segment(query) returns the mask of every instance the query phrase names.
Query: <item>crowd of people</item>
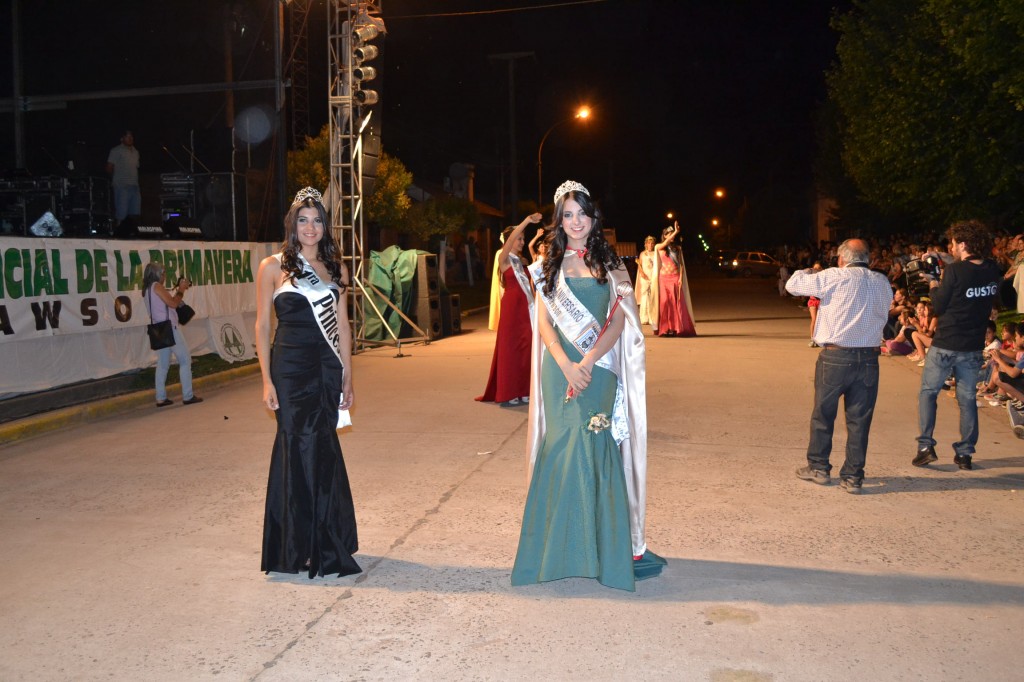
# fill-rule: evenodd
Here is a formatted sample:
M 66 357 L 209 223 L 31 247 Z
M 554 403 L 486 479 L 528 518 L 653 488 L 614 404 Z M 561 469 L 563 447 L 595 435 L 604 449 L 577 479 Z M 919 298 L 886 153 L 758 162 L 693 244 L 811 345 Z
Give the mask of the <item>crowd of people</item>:
M 995 235 L 979 221 L 964 221 L 951 225 L 943 239 L 934 236 L 913 240 L 899 236 L 874 243 L 854 238 L 837 245 L 822 243 L 816 248 L 780 249 L 780 291 L 806 299 L 811 313 L 811 346 L 822 346 L 815 378 L 815 406 L 811 421 L 811 440 L 807 454 L 808 465 L 798 470 L 797 477 L 821 484 L 829 483 L 832 430 L 840 396 L 844 397 L 848 431 L 847 460 L 841 472 L 841 487 L 854 494 L 861 488 L 867 439 L 878 389 L 878 356 L 903 356 L 923 369 L 918 404 L 919 433 L 912 465 L 922 467 L 936 461 L 934 431 L 938 393 L 944 390 L 957 399 L 960 412 L 960 440 L 953 443 L 954 463 L 962 470 L 972 470 L 978 435 L 978 407 L 1006 405 L 1015 434 L 1024 439 L 1024 356 L 1023 325 L 1005 324 L 1000 339 L 995 322 L 1002 307 L 1016 311 L 1024 251 L 1024 237 Z

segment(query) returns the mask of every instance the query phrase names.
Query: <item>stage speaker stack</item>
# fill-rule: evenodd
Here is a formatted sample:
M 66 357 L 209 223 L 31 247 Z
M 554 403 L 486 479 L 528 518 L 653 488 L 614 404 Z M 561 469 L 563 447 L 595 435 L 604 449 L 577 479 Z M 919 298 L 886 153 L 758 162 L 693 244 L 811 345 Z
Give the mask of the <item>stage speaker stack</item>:
M 452 334 L 461 334 L 461 305 L 460 294 L 450 294 L 450 313 L 452 328 Z
M 432 254 L 418 254 L 417 259 L 415 318 L 418 326 L 423 329 L 429 339 L 433 340 L 442 336 L 442 322 L 440 300 L 439 277 L 437 262 L 437 256 Z
M 248 218 L 245 179 L 243 175 L 230 173 L 213 173 L 194 175 L 195 189 L 195 217 L 206 241 L 248 241 Z
M 65 185 L 65 196 L 63 207 L 65 233 L 70 236 L 80 236 L 103 237 L 112 235 L 113 221 L 110 209 L 111 203 L 111 188 L 108 178 L 79 175 L 70 178 Z

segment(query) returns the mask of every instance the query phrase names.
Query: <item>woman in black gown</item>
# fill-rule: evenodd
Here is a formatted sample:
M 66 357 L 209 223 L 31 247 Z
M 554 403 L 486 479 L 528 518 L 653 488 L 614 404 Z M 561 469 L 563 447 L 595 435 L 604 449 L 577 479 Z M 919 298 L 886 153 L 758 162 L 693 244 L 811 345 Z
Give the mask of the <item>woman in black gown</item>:
M 331 574 L 348 575 L 362 571 L 352 556 L 358 548 L 354 507 L 336 429 L 353 401 L 350 328 L 345 304 L 338 304 L 348 283 L 348 274 L 330 232 L 319 192 L 310 188 L 300 191 L 285 218 L 285 237 L 281 252 L 262 260 L 257 277 L 256 345 L 263 379 L 263 402 L 277 414 L 277 433 L 272 452 L 265 511 L 262 566 L 263 572 L 307 573 L 309 578 Z M 271 310 L 277 315 L 278 324 L 271 349 Z

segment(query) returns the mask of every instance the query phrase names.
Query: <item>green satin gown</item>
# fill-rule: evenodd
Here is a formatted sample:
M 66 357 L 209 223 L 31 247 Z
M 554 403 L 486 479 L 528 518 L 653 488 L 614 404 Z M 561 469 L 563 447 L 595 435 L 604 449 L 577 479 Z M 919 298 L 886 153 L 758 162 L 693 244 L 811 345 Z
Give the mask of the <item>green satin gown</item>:
M 541 379 L 546 430 L 534 467 L 525 508 L 520 540 L 511 580 L 514 586 L 575 577 L 595 578 L 604 586 L 633 591 L 635 578 L 629 520 L 629 506 L 621 456 L 610 429 L 594 431 L 587 428 L 592 416 L 602 414 L 611 417 L 617 383 L 615 374 L 601 367 L 594 367 L 589 387 L 567 404 L 564 399 L 568 382 L 546 349 Z M 610 294 L 608 286 L 590 278 L 566 278 L 566 284 L 602 326 L 606 318 Z M 581 353 L 558 332 L 561 346 L 571 360 L 580 361 Z

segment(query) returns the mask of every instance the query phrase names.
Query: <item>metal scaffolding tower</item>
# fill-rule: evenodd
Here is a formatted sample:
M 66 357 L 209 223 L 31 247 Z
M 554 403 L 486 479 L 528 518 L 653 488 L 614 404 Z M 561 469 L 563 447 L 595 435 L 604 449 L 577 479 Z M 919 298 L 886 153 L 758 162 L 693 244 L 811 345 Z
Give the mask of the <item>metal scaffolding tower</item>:
M 288 5 L 288 27 L 290 39 L 290 49 L 285 68 L 286 77 L 290 84 L 289 101 L 292 143 L 292 148 L 297 149 L 303 145 L 306 137 L 310 136 L 309 99 L 309 72 L 308 29 L 311 0 L 292 0 Z
M 353 352 L 369 347 L 382 345 L 382 341 L 367 340 L 364 304 L 369 305 L 375 315 L 384 321 L 383 312 L 368 294 L 372 286 L 365 279 L 365 195 L 363 185 L 363 145 L 373 113 L 371 106 L 377 102 L 378 93 L 362 87 L 362 82 L 372 80 L 375 75 L 375 69 L 365 63 L 377 56 L 378 50 L 368 42 L 385 30 L 381 17 L 381 0 L 328 0 L 329 114 L 330 138 L 330 185 L 328 193 L 332 233 L 343 252 L 343 260 L 350 274 L 351 284 L 348 288 L 349 317 L 353 331 Z M 384 297 L 380 296 L 420 333 L 420 337 L 399 339 L 392 333 L 392 343 L 401 349 L 401 342 L 429 340 L 425 333 Z M 391 334 L 390 326 L 383 324 L 384 329 Z

